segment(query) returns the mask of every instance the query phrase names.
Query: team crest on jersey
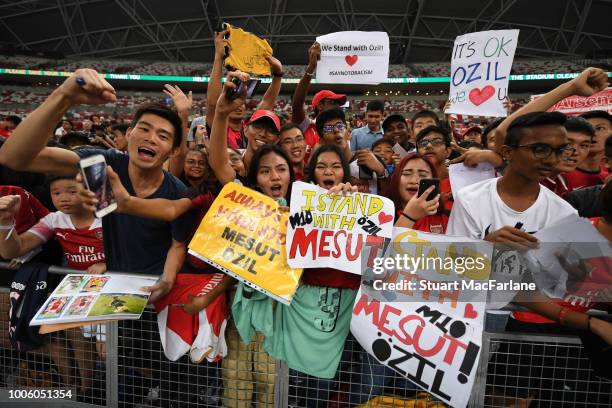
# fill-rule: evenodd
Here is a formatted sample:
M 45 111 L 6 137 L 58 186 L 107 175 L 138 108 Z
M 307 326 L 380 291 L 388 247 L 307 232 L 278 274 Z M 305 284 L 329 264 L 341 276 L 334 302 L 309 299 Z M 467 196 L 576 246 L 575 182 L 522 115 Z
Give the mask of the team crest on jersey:
M 95 234 L 96 238 L 100 240 L 101 242 L 103 239 L 103 232 L 100 228 L 100 230 L 95 231 Z

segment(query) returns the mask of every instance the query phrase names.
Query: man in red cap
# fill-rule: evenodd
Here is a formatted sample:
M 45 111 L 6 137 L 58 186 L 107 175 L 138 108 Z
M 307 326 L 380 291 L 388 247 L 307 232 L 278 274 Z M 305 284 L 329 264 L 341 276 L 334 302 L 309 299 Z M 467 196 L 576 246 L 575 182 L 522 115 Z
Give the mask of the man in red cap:
M 482 132 L 483 134 L 482 128 L 476 125 L 474 125 L 469 127 L 463 132 L 462 137 L 462 143 L 471 144 L 476 143 L 480 145 L 482 141 Z M 466 145 L 461 147 L 467 147 Z
M 222 67 L 226 52 L 225 47 L 229 46 L 228 40 L 225 37 L 228 31 L 222 31 L 215 34 L 215 55 L 209 81 L 207 87 L 207 113 L 206 118 L 207 134 L 211 135 L 211 127 L 216 107 L 217 101 L 222 90 Z M 227 134 L 227 142 L 229 147 L 236 149 L 240 149 L 244 148 L 248 138 L 244 132 L 247 126 L 244 120 L 246 109 L 245 105 L 243 104 L 230 114 L 228 123 Z M 258 109 L 265 110 L 269 110 L 273 109 L 277 98 L 280 91 L 283 74 L 283 68 L 281 62 L 272 56 L 266 57 L 270 65 L 272 76 L 272 81 L 258 105 Z
M 259 148 L 265 144 L 277 144 L 281 125 L 280 120 L 276 114 L 269 110 L 260 109 L 255 111 L 248 121 L 248 123 L 244 131 L 247 142 L 247 149 L 244 155 L 244 159 L 245 167 L 248 168 L 251 159 L 253 155 Z
M 313 98 L 311 107 L 313 111 L 315 120 L 308 118 L 304 109 L 305 100 L 321 53 L 320 44 L 316 42 L 309 48 L 308 54 L 309 58 L 308 65 L 304 74 L 297 86 L 294 93 L 292 103 L 292 122 L 298 124 L 304 134 L 307 147 L 307 157 L 312 149 L 319 142 L 319 136 L 316 129 L 315 122 L 317 115 L 326 110 L 339 107 L 345 104 L 347 100 L 346 94 L 337 94 L 329 90 L 322 90 L 315 94 Z

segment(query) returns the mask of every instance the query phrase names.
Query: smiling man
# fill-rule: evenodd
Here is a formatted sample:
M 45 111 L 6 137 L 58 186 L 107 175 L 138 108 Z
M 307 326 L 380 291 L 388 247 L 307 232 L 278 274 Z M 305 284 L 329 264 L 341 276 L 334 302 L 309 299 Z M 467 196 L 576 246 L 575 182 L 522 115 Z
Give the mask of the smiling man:
M 381 122 L 384 116 L 384 101 L 375 100 L 368 102 L 365 115 L 366 125 L 360 128 L 354 129 L 351 134 L 350 145 L 352 151 L 355 151 L 363 149 L 371 149 L 372 144 L 383 137 L 383 131 L 381 127 Z
M 247 149 L 244 155 L 244 162 L 246 167 L 248 168 L 251 159 L 257 150 L 262 146 L 266 144 L 276 144 L 279 139 L 279 132 L 281 127 L 280 120 L 276 114 L 270 110 L 260 109 L 255 111 L 249 119 L 244 133 L 247 140 Z
M 47 136 L 66 111 L 76 105 L 85 104 L 102 104 L 116 99 L 114 89 L 92 69 L 79 69 L 71 76 L 16 128 L 14 135 L 0 148 L 0 163 L 16 170 L 52 174 L 77 175 L 79 159 L 99 154 L 104 155 L 106 161 L 119 175 L 122 183 L 131 194 L 143 198 L 159 198 L 176 199 L 184 197 L 187 188 L 176 178 L 162 169 L 163 164 L 179 148 L 182 138 L 181 119 L 175 111 L 158 104 L 143 105 L 135 114 L 133 121 L 126 133 L 127 143 L 127 154 L 116 150 L 83 149 L 76 152 L 55 148 L 46 147 Z M 152 220 L 116 213 L 111 213 L 102 219 L 107 270 L 162 275 L 161 280 L 151 288 L 151 302 L 155 302 L 167 294 L 174 284 L 176 274 L 183 262 L 186 254 L 186 241 L 191 231 L 191 217 L 182 217 L 172 223 Z
M 304 173 L 306 149 L 306 144 L 304 136 L 299 126 L 293 123 L 288 123 L 281 128 L 279 136 L 279 144 L 288 156 L 291 162 L 296 180 L 304 180 Z

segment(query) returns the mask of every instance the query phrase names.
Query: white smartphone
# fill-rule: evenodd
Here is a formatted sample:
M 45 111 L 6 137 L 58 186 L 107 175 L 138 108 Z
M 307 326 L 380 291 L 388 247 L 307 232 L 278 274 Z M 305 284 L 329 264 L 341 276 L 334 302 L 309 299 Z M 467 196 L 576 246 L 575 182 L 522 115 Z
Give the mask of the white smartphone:
M 86 187 L 91 191 L 95 193 L 98 203 L 96 207 L 95 215 L 100 218 L 112 212 L 118 207 L 107 174 L 107 165 L 104 156 L 100 155 L 96 155 L 81 160 L 80 163 L 81 170 Z
M 401 159 L 407 155 L 408 153 L 402 146 L 397 143 L 392 147 L 392 149 L 400 158 Z

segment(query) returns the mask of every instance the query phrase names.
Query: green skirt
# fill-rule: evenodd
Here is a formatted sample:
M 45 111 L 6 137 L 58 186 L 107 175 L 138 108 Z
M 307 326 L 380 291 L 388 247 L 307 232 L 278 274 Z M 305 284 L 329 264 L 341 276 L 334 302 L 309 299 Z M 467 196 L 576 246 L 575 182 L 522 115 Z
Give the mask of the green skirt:
M 274 334 L 266 339 L 265 349 L 272 357 L 285 361 L 290 368 L 315 377 L 330 379 L 335 377 L 349 331 L 352 312 L 357 290 L 351 289 L 342 289 L 304 285 L 298 288 L 290 305 L 277 304 L 274 313 Z

